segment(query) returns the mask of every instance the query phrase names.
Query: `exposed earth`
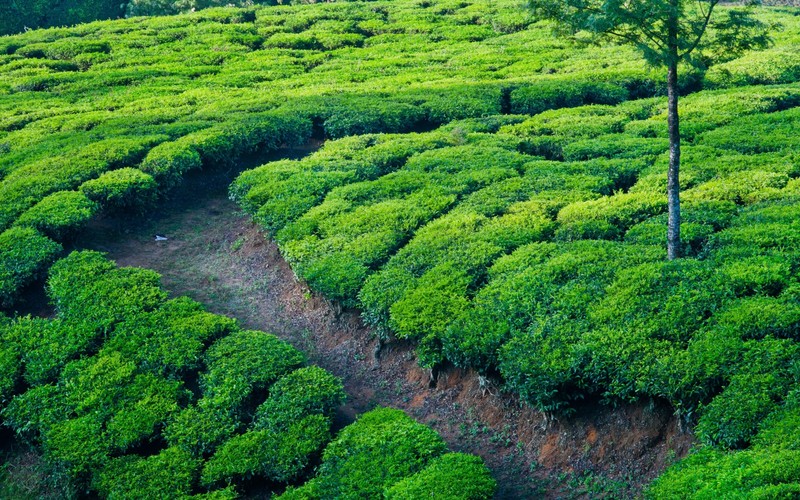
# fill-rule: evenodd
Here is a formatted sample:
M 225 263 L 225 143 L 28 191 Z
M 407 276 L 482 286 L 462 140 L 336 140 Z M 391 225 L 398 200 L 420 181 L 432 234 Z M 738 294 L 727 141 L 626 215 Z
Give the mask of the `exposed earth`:
M 376 358 L 376 340 L 355 311 L 342 311 L 298 281 L 276 245 L 227 198 L 227 186 L 239 171 L 278 157 L 301 157 L 319 145 L 310 143 L 306 148 L 284 149 L 275 155 L 252 158 L 230 171 L 206 171 L 193 174 L 154 211 L 134 221 L 130 216 L 96 219 L 77 240 L 74 247 L 106 251 L 120 266 L 138 266 L 156 270 L 163 275 L 163 284 L 173 296 L 187 295 L 204 304 L 212 312 L 238 318 L 244 327 L 272 332 L 307 353 L 310 360 L 342 378 L 349 398 L 338 414 L 338 427 L 351 422 L 356 415 L 380 405 L 400 408 L 440 432 L 452 449 L 481 455 L 499 482 L 498 498 L 617 498 L 636 497 L 643 486 L 670 464 L 686 454 L 694 441 L 690 433 L 681 430 L 669 406 L 657 402 L 611 407 L 588 400 L 571 415 L 551 418 L 522 404 L 516 396 L 501 392 L 493 381 L 480 382 L 476 373 L 451 367 L 441 370 L 433 382 L 428 371 L 417 366 L 412 346 L 395 341 L 385 345 Z M 155 234 L 166 236 L 166 241 L 156 241 Z

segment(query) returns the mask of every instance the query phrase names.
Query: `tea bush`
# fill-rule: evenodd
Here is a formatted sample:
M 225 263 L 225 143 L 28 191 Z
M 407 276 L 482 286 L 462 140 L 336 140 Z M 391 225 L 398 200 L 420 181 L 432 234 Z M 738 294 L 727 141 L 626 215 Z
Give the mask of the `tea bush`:
M 152 207 L 155 202 L 157 185 L 152 176 L 146 174 L 139 170 L 131 168 L 124 168 L 108 172 L 95 179 L 88 181 L 80 186 L 80 190 L 86 197 L 95 202 L 105 209 L 130 209 L 142 211 Z
M 231 408 L 238 408 L 252 393 L 265 390 L 284 375 L 301 366 L 306 360 L 301 353 L 273 335 L 261 332 L 248 330 L 233 333 L 219 340 L 209 347 L 205 355 L 205 363 L 209 370 L 202 375 L 200 383 L 205 397 Z
M 42 235 L 32 228 L 15 227 L 0 233 L 0 306 L 5 307 L 11 306 L 23 286 L 31 282 L 45 272 L 47 268 L 63 250 L 61 245 Z
M 62 241 L 70 237 L 89 220 L 93 217 L 98 208 L 97 204 L 91 200 L 83 193 L 74 191 L 60 191 L 44 198 L 17 219 L 16 224 L 23 227 L 31 227 L 57 241 Z
M 345 395 L 341 381 L 323 369 L 312 366 L 295 370 L 277 381 L 270 388 L 270 396 L 257 408 L 254 420 L 254 429 L 267 429 L 277 432 L 291 422 L 296 422 L 310 415 L 321 415 L 332 420 L 336 409 L 345 400 Z
M 115 458 L 102 470 L 95 484 L 97 489 L 103 496 L 111 498 L 138 497 L 143 498 L 158 497 L 167 492 L 172 495 L 189 495 L 192 491 L 199 465 L 199 461 L 180 449 L 172 447 L 164 449 L 160 453 L 146 457 L 131 455 Z
M 295 490 L 290 489 L 280 498 L 379 497 L 383 495 L 384 490 L 401 480 L 424 469 L 429 462 L 444 453 L 445 445 L 441 438 L 432 430 L 412 420 L 401 411 L 387 408 L 380 408 L 361 415 L 355 423 L 348 426 L 325 448 L 317 476 L 304 486 Z
M 491 477 L 488 470 L 478 457 L 458 453 L 447 453 L 438 458 L 433 460 L 421 471 L 396 483 L 385 491 L 386 499 L 403 499 L 428 498 L 477 500 L 491 498 L 496 488 L 496 483 Z
M 798 444 L 795 438 L 799 423 L 797 392 L 795 389 L 787 399 L 786 403 L 763 422 L 750 448 L 742 451 L 728 452 L 709 447 L 704 447 L 669 469 L 651 485 L 647 492 L 648 498 L 681 498 L 710 494 L 727 496 L 742 495 L 754 498 L 778 498 L 795 496 L 800 489 L 797 482 Z
M 570 79 L 548 82 L 532 86 L 526 86 L 513 90 L 510 95 L 511 105 L 511 112 L 521 114 L 537 114 L 547 110 L 591 104 L 615 105 L 629 99 L 629 92 L 624 87 L 610 83 L 603 83 L 583 82 Z
M 182 176 L 187 172 L 201 167 L 201 158 L 197 151 L 185 142 L 170 142 L 159 145 L 148 152 L 141 165 L 140 169 L 147 174 L 151 175 L 164 189 L 178 184 Z
M 312 415 L 288 424 L 279 432 L 268 430 L 252 431 L 233 437 L 220 447 L 208 461 L 203 470 L 201 480 L 202 484 L 211 485 L 220 481 L 230 483 L 236 478 L 248 478 L 256 475 L 278 483 L 287 483 L 296 479 L 307 467 L 310 457 L 316 454 L 330 439 L 330 421 L 321 415 Z

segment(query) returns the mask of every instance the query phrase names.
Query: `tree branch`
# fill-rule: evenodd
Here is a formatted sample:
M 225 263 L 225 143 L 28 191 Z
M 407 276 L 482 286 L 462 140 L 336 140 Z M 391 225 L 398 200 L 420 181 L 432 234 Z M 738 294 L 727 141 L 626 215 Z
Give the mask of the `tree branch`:
M 692 53 L 696 49 L 700 42 L 707 29 L 712 14 L 715 7 L 719 2 L 719 0 L 710 0 L 708 12 L 706 13 L 703 24 L 701 28 L 694 41 L 686 51 L 679 55 L 679 59 L 682 59 Z

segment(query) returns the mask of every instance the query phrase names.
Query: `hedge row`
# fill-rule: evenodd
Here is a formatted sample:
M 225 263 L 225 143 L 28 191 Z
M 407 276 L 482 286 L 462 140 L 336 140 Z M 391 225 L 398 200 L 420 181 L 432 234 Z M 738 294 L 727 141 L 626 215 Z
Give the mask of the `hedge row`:
M 413 421 L 398 410 L 374 411 L 345 429 L 331 445 L 333 416 L 345 397 L 341 380 L 317 366 L 306 366 L 303 354 L 271 334 L 240 329 L 235 320 L 206 312 L 201 305 L 184 297 L 168 300 L 156 274 L 145 269 L 119 268 L 97 252 L 75 252 L 51 266 L 47 290 L 57 309 L 56 318 L 2 318 L 0 330 L 0 414 L 3 424 L 31 443 L 41 446 L 46 459 L 65 470 L 76 489 L 107 497 L 206 496 L 216 498 L 234 498 L 253 484 L 263 484 L 275 493 L 307 477 L 327 444 L 326 457 L 336 452 L 366 454 L 363 459 L 349 461 L 345 468 L 330 467 L 321 477 L 348 484 L 374 472 L 375 463 L 381 462 L 391 477 L 411 481 L 397 492 L 419 490 L 431 479 L 461 482 L 475 499 L 491 498 L 495 485 L 481 459 L 468 455 L 424 469 L 428 459 L 445 452 L 445 444 L 434 431 Z M 398 474 L 396 466 L 382 461 L 385 450 L 394 449 L 408 473 Z M 385 426 L 364 429 L 365 423 L 382 413 L 390 416 Z M 407 463 L 406 458 L 429 445 L 434 447 L 420 456 L 418 463 Z M 349 442 L 367 435 L 367 446 Z
M 480 458 L 459 453 L 446 453 L 446 447 L 440 436 L 430 429 L 414 421 L 399 410 L 380 408 L 361 415 L 358 420 L 341 431 L 335 440 L 326 447 L 316 477 L 298 488 L 289 488 L 279 499 L 365 498 L 430 498 L 476 500 L 492 498 L 496 485 Z
M 20 317 L 2 326 L 2 423 L 43 448 L 47 459 L 61 464 L 79 487 L 91 489 L 104 496 L 183 495 L 205 491 L 233 494 L 234 490 L 224 488 L 255 476 L 274 482 L 276 488 L 304 474 L 306 466 L 329 440 L 333 413 L 345 397 L 340 380 L 318 367 L 304 367 L 304 355 L 274 336 L 261 332 L 240 330 L 235 320 L 205 312 L 200 305 L 185 298 L 168 300 L 155 273 L 143 269 L 119 268 L 96 252 L 76 252 L 52 266 L 47 290 L 57 309 L 56 319 Z
M 751 447 L 745 451 L 728 452 L 709 447 L 703 448 L 671 468 L 653 483 L 647 492 L 648 498 L 664 498 L 673 499 L 709 496 L 759 498 L 794 498 L 800 493 L 798 466 L 800 462 L 800 451 L 797 439 L 800 423 L 797 393 L 795 388 L 780 409 L 762 423 Z
M 707 445 L 731 449 L 747 448 L 769 415 L 780 409 L 798 380 L 796 357 L 799 326 L 797 228 L 797 142 L 789 139 L 798 117 L 796 88 L 785 86 L 704 92 L 688 97 L 683 110 L 689 142 L 684 155 L 683 237 L 686 258 L 665 262 L 666 182 L 667 143 L 655 125 L 663 112 L 663 99 L 640 100 L 613 106 L 594 105 L 549 112 L 500 124 L 494 118 L 456 122 L 427 134 L 355 137 L 329 144 L 323 151 L 369 151 L 376 141 L 449 140 L 403 157 L 390 169 L 365 177 L 349 174 L 297 206 L 282 193 L 295 187 L 269 182 L 281 174 L 286 163 L 268 164 L 242 176 L 233 186 L 233 194 L 264 192 L 289 204 L 292 219 L 270 227 L 299 276 L 324 295 L 361 308 L 364 318 L 383 339 L 414 339 L 420 364 L 429 367 L 448 362 L 502 378 L 505 386 L 542 411 L 571 411 L 576 400 L 591 396 L 609 402 L 666 399 Z M 461 190 L 464 174 L 481 173 L 474 189 Z M 428 210 L 442 192 L 452 195 L 434 210 Z M 737 134 L 746 129 L 746 138 L 731 140 Z M 314 481 L 301 492 L 313 492 Z
M 40 234 L 34 228 L 15 227 L 0 233 L 0 307 L 10 307 L 14 302 L 23 287 L 41 276 L 62 251 L 61 245 Z

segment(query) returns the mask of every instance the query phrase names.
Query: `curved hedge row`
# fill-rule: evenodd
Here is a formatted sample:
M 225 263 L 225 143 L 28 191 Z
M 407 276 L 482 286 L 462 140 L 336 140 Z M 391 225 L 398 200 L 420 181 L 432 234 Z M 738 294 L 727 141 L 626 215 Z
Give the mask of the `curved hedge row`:
M 685 148 L 682 180 L 685 259 L 664 261 L 666 143 L 660 123 L 664 102 L 657 99 L 547 111 L 529 118 L 510 116 L 456 122 L 426 134 L 355 137 L 330 143 L 317 153 L 292 164 L 292 178 L 312 178 L 325 158 L 345 152 L 354 170 L 378 143 L 419 144 L 418 150 L 366 178 L 348 172 L 331 187 L 296 205 L 284 192 L 296 186 L 269 181 L 284 173 L 285 161 L 244 173 L 232 186 L 232 195 L 271 230 L 297 274 L 324 295 L 361 308 L 364 319 L 383 338 L 414 339 L 420 364 L 429 368 L 447 362 L 501 378 L 505 385 L 541 411 L 571 411 L 574 401 L 594 396 L 609 402 L 659 399 L 668 401 L 705 444 L 731 449 L 747 448 L 771 414 L 780 410 L 800 379 L 796 357 L 800 329 L 798 269 L 798 141 L 790 136 L 800 118 L 800 90 L 794 85 L 701 92 L 684 98 L 684 124 L 692 140 Z
M 92 489 L 105 496 L 185 495 L 213 488 L 241 483 L 242 478 L 260 477 L 279 486 L 302 476 L 309 461 L 329 440 L 333 413 L 345 397 L 340 380 L 318 367 L 304 367 L 304 355 L 274 336 L 261 332 L 240 330 L 235 320 L 205 312 L 200 305 L 186 298 L 168 299 L 159 286 L 159 275 L 143 269 L 119 268 L 96 252 L 76 252 L 51 267 L 47 291 L 58 309 L 55 320 L 21 317 L 2 326 L 2 423 L 44 448 L 47 459 L 61 463 L 78 486 Z
M 358 420 L 341 431 L 335 440 L 326 447 L 316 476 L 299 488 L 289 488 L 279 499 L 367 498 L 438 498 L 477 500 L 492 498 L 496 485 L 482 461 L 474 456 L 457 453 L 446 453 L 446 447 L 441 437 L 429 428 L 412 420 L 400 410 L 381 408 L 362 414 Z
M 232 499 L 255 482 L 276 492 L 307 477 L 326 445 L 332 440 L 332 417 L 345 398 L 341 380 L 317 366 L 306 366 L 303 354 L 271 334 L 240 329 L 235 320 L 205 312 L 201 306 L 187 298 L 167 299 L 155 272 L 134 268 L 120 268 L 97 252 L 74 252 L 51 267 L 47 290 L 58 311 L 55 319 L 20 317 L 0 323 L 0 421 L 27 441 L 41 446 L 47 459 L 65 470 L 76 488 L 111 498 L 183 497 L 193 495 Z M 424 445 L 416 438 L 426 435 L 439 455 L 446 445 L 433 430 L 416 423 L 397 410 L 384 410 L 393 424 L 369 432 L 362 427 L 369 414 L 342 432 L 336 441 L 349 450 L 348 436 L 374 435 L 371 439 L 413 449 Z M 491 498 L 495 485 L 479 457 L 464 456 L 446 470 L 430 472 L 470 484 L 475 481 L 473 498 Z M 345 469 L 326 472 L 327 479 L 345 482 L 372 473 L 370 461 L 354 461 Z M 411 467 L 400 479 L 420 469 L 425 461 Z M 473 480 L 474 470 L 482 475 Z

